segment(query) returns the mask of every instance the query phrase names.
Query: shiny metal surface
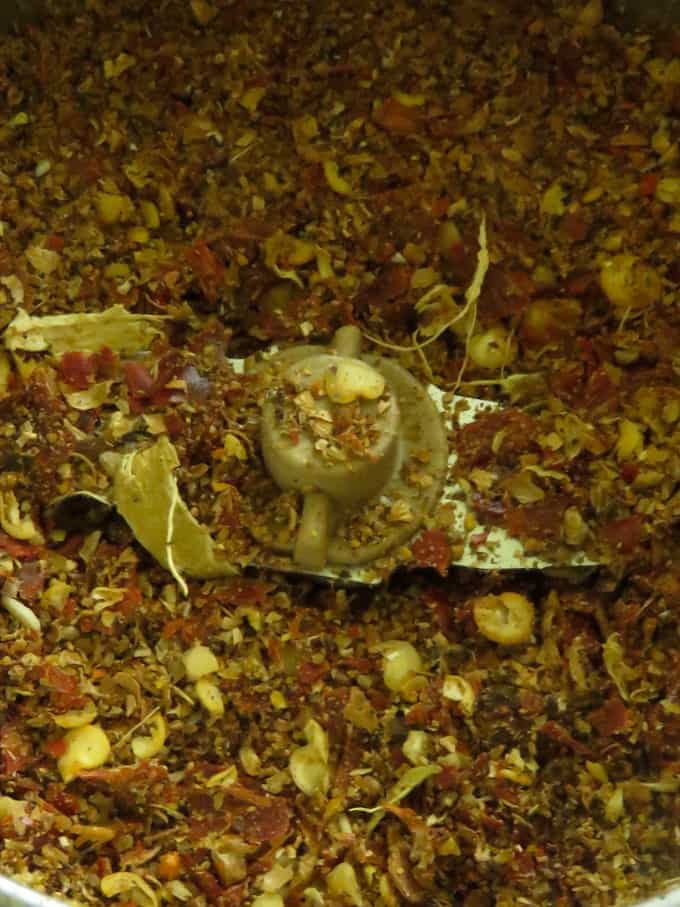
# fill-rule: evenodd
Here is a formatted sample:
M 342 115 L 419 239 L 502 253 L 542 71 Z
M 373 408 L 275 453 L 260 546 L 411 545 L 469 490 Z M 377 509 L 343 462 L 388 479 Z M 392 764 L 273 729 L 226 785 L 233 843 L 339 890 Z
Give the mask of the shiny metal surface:
M 59 900 L 21 885 L 3 876 L 0 876 L 0 907 L 67 907 L 67 902 Z

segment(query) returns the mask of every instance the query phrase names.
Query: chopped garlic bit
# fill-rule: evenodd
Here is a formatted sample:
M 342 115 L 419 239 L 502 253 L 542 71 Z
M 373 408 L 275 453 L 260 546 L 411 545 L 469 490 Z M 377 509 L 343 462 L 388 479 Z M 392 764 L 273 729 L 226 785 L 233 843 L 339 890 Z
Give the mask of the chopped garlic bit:
M 233 433 L 228 433 L 224 435 L 223 447 L 224 453 L 227 458 L 235 458 L 242 462 L 248 459 L 248 453 L 242 441 Z
M 487 595 L 473 601 L 473 615 L 475 623 L 482 634 L 488 639 L 499 644 L 512 645 L 527 642 L 532 636 L 534 613 L 534 606 L 525 596 L 514 593 L 503 593 L 499 595 Z
M 77 835 L 76 844 L 78 846 L 85 844 L 103 844 L 112 840 L 116 835 L 116 831 L 108 826 L 86 825 L 75 824 L 71 826 L 71 832 Z
M 442 688 L 442 695 L 447 699 L 459 703 L 464 715 L 471 716 L 474 710 L 476 698 L 476 693 L 470 682 L 460 675 L 446 675 Z
M 309 796 L 319 793 L 325 793 L 330 781 L 328 768 L 329 752 L 328 736 L 319 723 L 311 718 L 305 725 L 304 732 L 307 744 L 295 750 L 290 757 L 289 768 L 294 782 L 301 791 Z
M 427 732 L 420 730 L 410 730 L 402 747 L 402 750 L 407 759 L 414 765 L 421 765 L 427 763 L 427 752 L 429 748 L 429 738 Z
M 383 667 L 383 678 L 386 686 L 394 692 L 400 692 L 404 690 L 415 676 L 423 670 L 422 659 L 412 644 L 405 641 L 391 640 L 381 645 L 384 662 Z
M 137 61 L 135 57 L 124 52 L 120 52 L 115 59 L 106 59 L 103 64 L 104 75 L 107 80 L 114 79 L 121 75 L 127 70 L 135 66 Z
M 185 652 L 182 658 L 187 678 L 191 681 L 196 681 L 209 674 L 219 671 L 219 663 L 216 657 L 208 647 L 203 645 L 197 645 Z
M 247 872 L 247 867 L 245 855 L 251 849 L 245 844 L 245 851 L 226 846 L 222 846 L 218 849 L 211 851 L 211 858 L 215 871 L 224 885 L 227 886 L 232 885 L 246 878 Z
M 150 735 L 139 735 L 134 737 L 131 742 L 131 748 L 136 758 L 140 760 L 147 760 L 157 755 L 163 747 L 167 736 L 167 725 L 164 718 L 160 713 L 156 713 L 149 724 Z
M 57 765 L 63 781 L 67 783 L 76 778 L 81 771 L 98 768 L 106 762 L 111 752 L 110 742 L 104 730 L 98 725 L 89 724 L 75 729 L 68 732 L 62 740 L 67 749 L 59 759 Z
M 224 701 L 221 691 L 217 685 L 205 677 L 201 677 L 195 684 L 195 692 L 199 701 L 210 714 L 217 717 L 224 714 Z
M 81 709 L 68 711 L 64 713 L 53 716 L 54 723 L 59 727 L 66 729 L 70 729 L 83 727 L 94 722 L 97 717 L 97 708 L 92 700 L 88 700 L 86 706 Z
M 26 251 L 26 257 L 35 271 L 44 276 L 49 274 L 56 270 L 60 261 L 60 255 L 55 251 L 36 246 L 31 246 Z
M 13 490 L 0 491 L 0 524 L 3 530 L 14 539 L 41 544 L 44 540 L 30 516 L 22 516 L 18 502 Z
M 351 196 L 353 192 L 352 186 L 346 180 L 340 176 L 337 163 L 335 161 L 327 160 L 323 162 L 323 169 L 326 180 L 331 189 L 338 194 L 346 196 Z
M 7 612 L 19 623 L 27 629 L 40 633 L 41 629 L 40 621 L 32 609 L 18 600 L 9 592 L 3 592 L 0 601 Z
M 247 110 L 252 113 L 256 111 L 259 104 L 266 92 L 265 87 L 252 87 L 244 92 L 240 99 L 240 104 Z
M 616 446 L 616 456 L 619 461 L 624 461 L 637 458 L 644 448 L 644 429 L 639 424 L 627 419 L 622 419 L 619 425 L 619 437 Z
M 101 893 L 106 897 L 112 897 L 133 892 L 142 899 L 143 907 L 157 907 L 158 899 L 155 892 L 139 873 L 129 872 L 116 872 L 103 877 L 100 882 Z
M 284 901 L 282 896 L 278 894 L 263 894 L 256 897 L 252 902 L 252 907 L 285 907 Z

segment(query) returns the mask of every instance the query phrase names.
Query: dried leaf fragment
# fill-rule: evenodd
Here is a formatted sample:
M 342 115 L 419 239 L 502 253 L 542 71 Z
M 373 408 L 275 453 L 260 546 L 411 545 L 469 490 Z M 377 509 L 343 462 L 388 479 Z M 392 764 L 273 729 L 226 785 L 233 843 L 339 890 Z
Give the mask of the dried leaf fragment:
M 621 697 L 625 701 L 630 701 L 630 694 L 628 685 L 629 681 L 636 678 L 636 672 L 625 663 L 624 652 L 618 633 L 611 633 L 603 645 L 603 659 L 607 671 L 617 688 Z
M 206 527 L 198 523 L 180 497 L 174 474 L 179 462 L 175 448 L 166 436 L 162 435 L 148 448 L 123 455 L 109 455 L 103 465 L 113 476 L 112 498 L 115 505 L 132 530 L 136 538 L 174 577 L 186 596 L 188 589 L 181 573 L 204 578 L 232 575 L 237 572 L 232 565 L 217 556 L 214 543 Z M 154 502 L 153 509 L 148 506 L 149 500 Z
M 135 66 L 137 61 L 135 57 L 124 52 L 120 52 L 115 59 L 106 59 L 103 64 L 104 75 L 107 80 L 114 79 L 121 75 L 127 70 Z
M 379 806 L 367 809 L 358 806 L 349 810 L 374 814 L 367 827 L 367 834 L 371 833 L 386 814 L 386 807 L 395 806 L 406 797 L 417 787 L 429 778 L 441 773 L 441 766 L 437 764 L 425 764 L 409 768 L 387 792 L 383 803 Z
M 36 246 L 31 246 L 26 251 L 26 257 L 36 272 L 44 276 L 49 274 L 56 270 L 60 261 L 60 256 L 56 251 Z
M 118 872 L 104 876 L 100 882 L 100 888 L 103 895 L 110 898 L 133 891 L 144 900 L 145 907 L 157 907 L 158 899 L 155 892 L 139 873 L 129 872 Z
M 213 5 L 203 0 L 191 0 L 191 8 L 196 22 L 200 25 L 206 25 L 216 16 L 217 11 Z
M 70 407 L 79 411 L 86 411 L 100 407 L 105 403 L 109 396 L 113 382 L 107 379 L 106 381 L 96 382 L 86 389 L 69 393 L 65 393 L 64 397 Z
M 349 863 L 345 861 L 335 866 L 327 876 L 328 891 L 331 894 L 341 898 L 358 907 L 362 907 L 364 903 L 354 867 Z
M 122 305 L 115 305 L 101 312 L 45 316 L 31 316 L 21 308 L 6 329 L 3 336 L 6 348 L 11 351 L 20 350 L 34 352 L 49 351 L 56 356 L 73 351 L 95 353 L 105 346 L 118 353 L 134 353 L 148 349 L 155 337 L 163 333 L 159 325 L 165 320 L 164 316 L 139 315 L 128 312 Z

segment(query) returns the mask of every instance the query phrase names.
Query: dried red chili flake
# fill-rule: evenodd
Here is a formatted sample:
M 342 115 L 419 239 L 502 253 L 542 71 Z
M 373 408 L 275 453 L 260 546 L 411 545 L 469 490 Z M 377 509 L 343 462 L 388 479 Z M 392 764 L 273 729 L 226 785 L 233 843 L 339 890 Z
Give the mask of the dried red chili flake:
M 645 197 L 652 197 L 655 195 L 656 189 L 660 179 L 660 175 L 656 173 L 646 173 L 641 177 L 638 188 L 640 196 Z
M 619 471 L 621 477 L 626 483 L 631 484 L 640 472 L 640 467 L 638 463 L 629 462 L 621 464 Z
M 185 258 L 189 266 L 197 278 L 202 291 L 206 299 L 210 302 L 216 301 L 220 286 L 225 273 L 225 268 L 205 241 L 199 240 L 185 250 Z
M 448 209 L 451 204 L 451 199 L 445 196 L 433 200 L 430 204 L 430 211 L 435 219 L 440 220 L 446 216 Z
M 539 694 L 527 689 L 521 689 L 519 696 L 519 703 L 521 711 L 531 716 L 535 716 L 539 714 L 543 711 L 545 703 L 543 697 Z
M 73 816 L 77 815 L 80 811 L 80 803 L 78 797 L 62 789 L 60 785 L 54 784 L 49 784 L 45 794 L 45 800 L 64 815 Z
M 268 594 L 276 588 L 275 584 L 269 583 L 262 580 L 253 580 L 245 578 L 240 578 L 228 582 L 213 591 L 211 597 L 220 602 L 233 605 L 249 605 L 258 606 L 266 603 Z
M 319 664 L 314 663 L 310 661 L 306 661 L 300 663 L 297 667 L 297 677 L 300 684 L 306 687 L 310 687 L 322 680 L 328 673 L 330 669 L 329 664 L 325 661 Z
M 432 587 L 424 592 L 424 600 L 432 612 L 433 621 L 441 632 L 448 636 L 454 630 L 454 613 L 453 606 L 444 590 Z
M 528 538 L 546 541 L 560 539 L 563 523 L 564 513 L 570 501 L 562 496 L 554 495 L 545 501 L 530 505 L 516 507 L 509 510 L 504 518 L 504 525 L 509 533 L 518 538 Z
M 440 529 L 424 530 L 411 546 L 414 560 L 417 566 L 434 568 L 443 576 L 445 576 L 452 561 L 452 552 L 451 543 L 446 532 Z
M 505 317 L 517 315 L 529 304 L 531 296 L 536 292 L 535 285 L 531 277 L 523 272 L 513 271 L 507 271 L 505 267 L 500 265 L 490 265 L 479 299 L 479 311 L 485 318 L 494 320 Z
M 179 413 L 171 411 L 164 415 L 164 418 L 166 429 L 171 440 L 175 440 L 185 433 L 187 427 L 185 421 Z
M 563 726 L 556 722 L 551 720 L 544 723 L 538 730 L 539 733 L 548 737 L 561 745 L 566 747 L 579 755 L 585 755 L 592 759 L 593 755 L 592 750 L 585 744 L 575 739 Z
M 34 560 L 40 557 L 44 550 L 38 546 L 16 540 L 0 530 L 0 548 L 7 552 L 10 556 L 19 560 Z
M 239 783 L 234 783 L 226 789 L 227 808 L 235 809 L 232 801 L 242 806 L 245 819 L 244 837 L 251 843 L 275 842 L 279 843 L 285 840 L 289 830 L 292 816 L 289 805 L 284 799 L 270 796 L 251 789 Z
M 102 380 L 111 378 L 115 375 L 119 360 L 118 356 L 112 349 L 107 346 L 102 346 L 99 350 L 91 355 L 91 359 L 97 380 Z
M 532 417 L 517 409 L 509 408 L 500 412 L 485 412 L 461 428 L 456 437 L 455 444 L 460 469 L 464 469 L 487 464 L 495 457 L 501 463 L 513 464 L 519 454 L 528 451 L 532 443 L 536 429 Z M 497 435 L 501 442 L 495 455 L 493 445 Z
M 632 554 L 638 546 L 642 540 L 644 524 L 642 516 L 636 514 L 631 516 L 612 521 L 603 528 L 604 537 L 609 545 L 625 554 Z
M 573 242 L 582 242 L 587 239 L 590 230 L 590 226 L 581 212 L 568 212 L 562 219 L 560 227 L 561 231 L 567 240 Z
M 630 711 L 618 696 L 611 696 L 600 708 L 595 710 L 590 713 L 589 718 L 590 723 L 595 727 L 602 736 L 611 736 L 618 733 L 624 732 L 629 725 L 632 715 Z
M 60 738 L 46 742 L 44 746 L 44 751 L 55 758 L 59 758 L 64 755 L 67 749 L 67 742 Z
M 38 668 L 39 675 L 42 684 L 50 689 L 50 694 L 56 697 L 64 697 L 65 699 L 76 698 L 79 694 L 79 677 L 63 670 L 52 663 L 48 663 Z
M 120 789 L 129 789 L 134 790 L 147 788 L 162 781 L 166 781 L 168 777 L 168 769 L 164 766 L 146 761 L 133 766 L 122 766 L 118 768 L 102 768 L 81 772 L 79 777 L 83 780 Z
M 145 404 L 149 399 L 156 385 L 155 379 L 147 368 L 142 363 L 131 361 L 123 363 L 123 369 L 128 391 L 128 397 L 131 411 L 136 414 L 140 413 L 143 409 Z
M 393 98 L 387 98 L 373 114 L 373 119 L 377 125 L 388 132 L 405 135 L 418 131 L 421 127 L 422 117 L 416 108 L 406 106 Z
M 359 293 L 353 300 L 353 305 L 358 312 L 371 307 L 381 308 L 398 299 L 408 292 L 413 271 L 410 266 L 392 263 L 385 266 L 371 285 Z
M 209 903 L 218 905 L 222 903 L 222 897 L 224 889 L 214 874 L 209 871 L 206 870 L 192 873 L 192 879 L 201 890 L 206 897 Z
M 46 237 L 45 244 L 46 248 L 52 251 L 61 252 L 65 245 L 65 240 L 63 236 L 56 234 L 51 234 Z
M 0 769 L 3 775 L 13 775 L 19 772 L 29 764 L 33 758 L 32 746 L 27 737 L 23 735 L 14 723 L 8 722 L 0 726 Z
M 258 219 L 245 217 L 237 220 L 231 221 L 226 228 L 226 235 L 229 240 L 237 244 L 245 244 L 249 242 L 260 242 L 267 239 L 274 233 L 275 229 L 271 222 Z

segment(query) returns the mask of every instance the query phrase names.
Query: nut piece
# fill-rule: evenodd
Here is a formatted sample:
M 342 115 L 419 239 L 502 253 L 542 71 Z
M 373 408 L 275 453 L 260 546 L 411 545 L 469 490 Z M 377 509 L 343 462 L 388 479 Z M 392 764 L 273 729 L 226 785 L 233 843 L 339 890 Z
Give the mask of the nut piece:
M 326 394 L 332 402 L 339 404 L 349 404 L 359 399 L 374 400 L 379 398 L 385 390 L 385 380 L 379 372 L 360 360 L 346 360 L 341 362 L 336 366 L 332 366 L 326 373 L 324 382 Z
M 473 604 L 473 616 L 478 629 L 488 639 L 499 644 L 512 645 L 526 642 L 531 638 L 534 618 L 534 606 L 525 596 L 510 592 L 497 595 L 489 595 L 476 599 Z
M 187 678 L 191 681 L 196 681 L 205 676 L 219 670 L 219 664 L 216 657 L 208 647 L 201 645 L 197 645 L 183 654 L 183 661 Z
M 615 308 L 623 311 L 629 308 L 640 309 L 650 306 L 659 300 L 662 294 L 662 284 L 661 279 L 655 269 L 630 254 L 621 254 L 604 262 L 600 271 L 600 285 L 610 302 Z
M 471 361 L 477 366 L 481 368 L 494 371 L 510 365 L 516 356 L 517 345 L 503 327 L 496 326 L 480 334 L 474 335 L 469 342 L 468 353 Z
M 67 783 L 77 777 L 81 771 L 95 769 L 104 764 L 110 755 L 111 748 L 107 735 L 99 725 L 87 725 L 73 729 L 68 732 L 62 740 L 67 749 L 58 761 L 57 766 L 64 782 Z
M 404 689 L 412 678 L 423 670 L 422 659 L 413 645 L 405 641 L 391 640 L 381 646 L 384 660 L 383 667 L 383 677 L 385 685 L 394 692 L 398 692 Z

